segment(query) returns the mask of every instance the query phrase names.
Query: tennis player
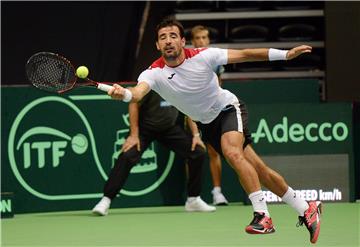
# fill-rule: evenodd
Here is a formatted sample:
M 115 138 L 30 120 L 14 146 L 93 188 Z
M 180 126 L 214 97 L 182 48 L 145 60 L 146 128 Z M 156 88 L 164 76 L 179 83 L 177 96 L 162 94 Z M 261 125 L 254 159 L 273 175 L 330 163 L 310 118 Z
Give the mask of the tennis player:
M 202 169 L 205 156 L 205 146 L 202 141 L 196 124 L 189 119 L 187 124 L 190 128 L 192 135 L 186 132 L 177 122 L 178 110 L 160 97 L 156 92 L 151 91 L 138 103 L 129 103 L 129 110 L 130 133 L 122 147 L 122 151 L 110 173 L 109 177 L 105 184 L 103 191 L 103 196 L 93 209 L 93 213 L 102 216 L 107 215 L 111 202 L 121 190 L 130 174 L 131 169 L 140 161 L 142 155 L 151 143 L 155 140 L 172 150 L 183 158 L 187 159 L 189 175 L 187 187 L 188 197 L 185 204 L 185 210 L 189 212 L 211 212 L 216 210 L 216 208 L 207 204 L 200 198 L 201 188 Z
M 254 213 L 253 219 L 245 229 L 248 234 L 266 234 L 276 232 L 274 228 L 261 187 L 261 183 L 299 213 L 299 225 L 305 224 L 310 233 L 310 240 L 313 244 L 317 241 L 320 229 L 320 221 L 321 203 L 317 201 L 307 202 L 298 196 L 294 190 L 288 185 L 282 176 L 267 166 L 254 150 L 251 145 L 250 134 L 247 127 L 247 111 L 245 106 L 235 95 L 219 86 L 218 78 L 212 69 L 216 66 L 227 64 L 257 61 L 291 60 L 304 53 L 311 52 L 312 47 L 303 45 L 287 50 L 281 50 L 264 48 L 239 50 L 212 48 L 188 49 L 184 48 L 185 44 L 184 32 L 181 23 L 167 17 L 156 27 L 156 46 L 162 56 L 158 59 L 146 70 L 141 73 L 138 79 L 138 83 L 135 87 L 126 89 L 117 84 L 108 93 L 112 98 L 127 101 L 138 101 L 148 93 L 151 89 L 157 92 L 166 100 L 198 123 L 204 140 L 212 145 L 216 151 L 222 154 L 238 175 L 241 184 L 248 195 L 253 207 Z

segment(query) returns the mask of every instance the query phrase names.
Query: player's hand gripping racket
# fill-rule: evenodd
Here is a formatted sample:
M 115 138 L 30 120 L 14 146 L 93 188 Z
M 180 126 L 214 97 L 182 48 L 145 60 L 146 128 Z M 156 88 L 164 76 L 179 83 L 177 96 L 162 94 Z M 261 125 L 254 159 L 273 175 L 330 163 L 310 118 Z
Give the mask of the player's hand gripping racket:
M 70 61 L 60 55 L 49 52 L 40 52 L 35 54 L 30 57 L 26 64 L 26 74 L 29 81 L 36 87 L 42 90 L 57 93 L 63 93 L 70 90 L 75 87 L 88 86 L 95 87 L 103 91 L 107 92 L 113 87 L 106 84 L 95 82 L 88 78 L 84 78 L 85 82 L 77 82 L 77 78 L 75 70 L 73 66 Z

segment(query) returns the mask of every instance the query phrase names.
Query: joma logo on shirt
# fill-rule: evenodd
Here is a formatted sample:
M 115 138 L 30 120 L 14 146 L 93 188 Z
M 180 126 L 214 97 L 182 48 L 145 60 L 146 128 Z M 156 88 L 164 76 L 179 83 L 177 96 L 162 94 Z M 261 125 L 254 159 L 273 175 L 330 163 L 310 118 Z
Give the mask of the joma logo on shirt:
M 168 77 L 168 79 L 172 79 L 175 74 L 174 72 L 173 74 L 170 74 L 172 75 Z

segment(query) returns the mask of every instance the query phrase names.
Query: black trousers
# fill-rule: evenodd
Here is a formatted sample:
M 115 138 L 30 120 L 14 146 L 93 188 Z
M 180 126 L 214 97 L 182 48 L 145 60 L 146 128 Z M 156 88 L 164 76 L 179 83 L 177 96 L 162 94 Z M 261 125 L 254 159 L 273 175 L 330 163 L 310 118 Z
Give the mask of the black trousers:
M 199 196 L 201 191 L 201 185 L 202 167 L 205 157 L 205 150 L 201 147 L 197 145 L 194 151 L 191 151 L 192 137 L 189 133 L 185 132 L 183 128 L 178 125 L 176 125 L 164 131 L 155 131 L 140 126 L 139 134 L 140 142 L 140 150 L 139 152 L 135 146 L 126 152 L 122 152 L 119 156 L 114 166 L 111 171 L 108 179 L 105 184 L 103 192 L 105 196 L 111 199 L 115 198 L 124 185 L 128 177 L 133 166 L 139 162 L 143 153 L 151 143 L 152 141 L 156 140 L 173 151 L 178 155 L 188 160 L 189 176 L 187 186 L 188 197 Z

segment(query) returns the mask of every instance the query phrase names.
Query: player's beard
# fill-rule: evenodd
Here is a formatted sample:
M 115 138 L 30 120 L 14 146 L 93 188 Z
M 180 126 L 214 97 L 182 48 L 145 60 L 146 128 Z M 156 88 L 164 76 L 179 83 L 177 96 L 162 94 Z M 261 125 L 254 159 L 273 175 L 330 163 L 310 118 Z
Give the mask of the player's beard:
M 180 55 L 182 51 L 182 49 L 176 50 L 175 48 L 174 50 L 171 54 L 167 54 L 165 48 L 164 49 L 162 53 L 163 56 L 166 61 L 175 61 Z

